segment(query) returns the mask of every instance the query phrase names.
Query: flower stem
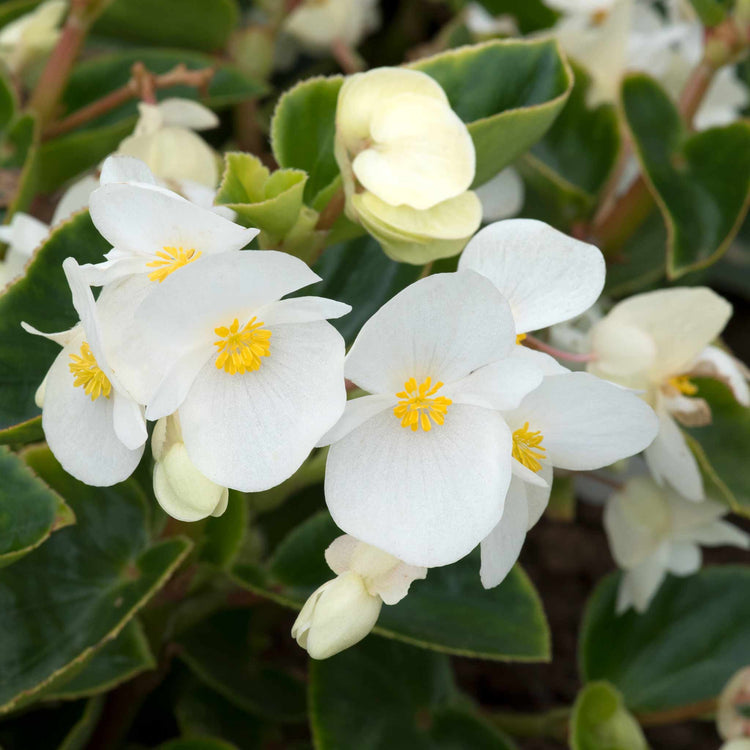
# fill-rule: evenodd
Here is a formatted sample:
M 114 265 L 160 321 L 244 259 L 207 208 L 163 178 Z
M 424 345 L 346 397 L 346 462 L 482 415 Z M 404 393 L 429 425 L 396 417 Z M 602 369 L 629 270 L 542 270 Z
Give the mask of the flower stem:
M 348 75 L 360 72 L 366 69 L 363 59 L 347 44 L 343 40 L 335 39 L 331 44 L 331 53 L 336 60 L 343 71 Z
M 502 731 L 515 737 L 532 738 L 548 738 L 566 741 L 568 732 L 568 725 L 571 709 L 566 707 L 551 710 L 544 713 L 535 714 L 527 713 L 520 713 L 504 711 L 492 713 L 488 715 L 489 720 Z
M 591 353 L 585 353 L 581 354 L 566 352 L 556 348 L 528 334 L 523 343 L 531 348 L 544 352 L 558 359 L 573 362 L 584 363 L 594 361 L 595 355 Z

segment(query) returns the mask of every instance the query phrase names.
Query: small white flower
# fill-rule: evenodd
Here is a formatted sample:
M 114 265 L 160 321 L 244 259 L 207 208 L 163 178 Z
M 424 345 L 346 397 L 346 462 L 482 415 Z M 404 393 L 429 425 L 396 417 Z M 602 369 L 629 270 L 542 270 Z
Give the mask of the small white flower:
M 63 347 L 47 374 L 39 392 L 39 400 L 43 402 L 42 424 L 50 449 L 67 472 L 87 484 L 98 486 L 107 486 L 122 481 L 130 475 L 140 460 L 147 437 L 143 410 L 124 388 L 107 362 L 94 298 L 75 259 L 69 258 L 62 264 L 72 292 L 73 303 L 81 322 L 69 331 L 50 334 L 41 333 L 27 324 L 21 324 L 28 332 L 44 336 Z
M 116 153 L 137 158 L 147 164 L 154 175 L 182 192 L 181 183 L 195 183 L 214 189 L 219 179 L 219 174 L 216 153 L 194 132 L 214 128 L 219 124 L 218 117 L 209 109 L 197 102 L 189 99 L 169 98 L 157 104 L 139 103 L 140 117 L 132 134 L 120 143 Z
M 708 546 L 730 545 L 745 548 L 750 547 L 750 535 L 721 519 L 727 512 L 726 506 L 710 500 L 696 503 L 686 499 L 670 488 L 660 486 L 648 477 L 637 477 L 628 481 L 623 489 L 612 495 L 605 508 L 604 525 L 614 559 L 623 572 L 617 602 L 618 614 L 632 606 L 639 612 L 645 611 L 668 572 L 683 577 L 696 572 L 701 566 L 701 551 L 699 545 Z
M 486 278 L 470 270 L 451 274 L 437 274 L 416 282 L 388 302 L 363 326 L 347 357 L 345 376 L 371 395 L 349 401 L 343 418 L 320 444 L 330 444 L 325 483 L 326 500 L 335 522 L 345 531 L 413 565 L 437 566 L 452 563 L 467 554 L 495 527 L 503 512 L 503 501 L 510 481 L 512 437 L 500 411 L 512 409 L 543 380 L 539 366 L 509 355 L 515 350 L 515 328 L 507 302 Z
M 347 535 L 335 539 L 325 552 L 326 561 L 337 577 L 321 586 L 309 597 L 292 628 L 292 636 L 314 659 L 325 659 L 353 645 L 367 636 L 376 623 L 383 603 L 393 605 L 405 597 L 412 582 L 427 577 L 427 568 L 408 565 L 389 554 Z
M 350 306 L 319 297 L 279 298 L 321 279 L 300 260 L 280 252 L 248 251 L 218 254 L 189 265 L 152 287 L 138 308 L 128 334 L 138 345 L 134 350 L 138 368 L 161 373 L 157 386 L 147 401 L 147 418 L 156 420 L 179 411 L 182 438 L 190 461 L 200 473 L 219 486 L 259 492 L 279 484 L 297 470 L 319 439 L 340 418 L 345 402 L 343 338 L 325 319 L 338 317 L 350 311 Z
M 722 691 L 719 697 L 716 715 L 718 734 L 725 740 L 740 740 L 747 737 L 744 741 L 750 749 L 750 688 L 750 665 L 738 671 L 727 684 Z
M 102 168 L 101 185 L 90 197 L 90 214 L 95 227 L 113 247 L 102 263 L 84 266 L 89 284 L 105 286 L 98 300 L 102 325 L 109 347 L 108 358 L 127 388 L 140 403 L 147 404 L 164 373 L 165 361 L 147 369 L 140 365 L 140 342 L 129 333 L 136 308 L 149 292 L 172 275 L 196 263 L 202 263 L 212 255 L 241 250 L 258 234 L 258 230 L 244 228 L 155 184 L 153 176 L 145 164 L 131 157 L 108 157 Z
M 304 0 L 286 17 L 282 29 L 297 39 L 306 49 L 315 52 L 322 52 L 328 50 L 333 42 L 342 42 L 352 48 L 356 47 L 365 36 L 376 30 L 380 23 L 380 16 L 378 8 L 378 0 Z
M 152 434 L 151 446 L 155 462 L 153 478 L 154 493 L 161 507 L 171 516 L 181 521 L 196 521 L 210 516 L 220 516 L 225 512 L 228 502 L 228 489 L 213 482 L 199 472 L 190 459 L 184 444 L 180 427 L 178 413 L 158 420 Z
M 67 9 L 66 0 L 49 0 L 40 5 L 32 12 L 24 15 L 5 25 L 0 32 L 0 58 L 13 74 L 18 74 L 31 65 L 47 56 L 57 42 L 61 33 L 60 26 Z
M 705 424 L 710 418 L 710 410 L 704 400 L 693 398 L 697 390 L 690 377 L 703 358 L 704 349 L 720 334 L 731 315 L 731 305 L 708 288 L 690 287 L 659 290 L 636 295 L 617 304 L 592 330 L 592 350 L 596 359 L 588 365 L 590 372 L 624 386 L 640 390 L 656 412 L 660 422 L 659 435 L 644 453 L 650 470 L 658 482 L 667 481 L 684 496 L 692 500 L 703 499 L 703 484 L 698 465 L 673 417 L 687 424 Z M 714 367 L 727 368 L 723 358 L 714 356 Z

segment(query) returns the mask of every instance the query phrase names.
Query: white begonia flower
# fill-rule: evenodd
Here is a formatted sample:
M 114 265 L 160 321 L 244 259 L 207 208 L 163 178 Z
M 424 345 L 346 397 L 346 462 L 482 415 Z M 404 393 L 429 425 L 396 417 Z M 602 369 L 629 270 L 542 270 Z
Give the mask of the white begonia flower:
M 343 370 L 344 343 L 339 333 L 324 319 L 339 317 L 352 309 L 347 305 L 319 297 L 280 298 L 320 279 L 302 260 L 276 251 L 251 251 L 218 254 L 188 266 L 153 287 L 135 313 L 131 334 L 139 343 L 139 367 L 164 373 L 147 403 L 146 417 L 157 420 L 179 411 L 180 428 L 188 457 L 198 471 L 217 485 L 247 491 L 261 491 L 277 485 L 297 470 L 319 439 L 341 416 L 346 400 Z
M 108 486 L 126 479 L 136 467 L 143 453 L 147 435 L 143 409 L 124 388 L 107 361 L 94 298 L 75 259 L 69 258 L 62 263 L 71 291 L 74 305 L 81 322 L 67 332 L 43 334 L 25 323 L 21 323 L 28 332 L 46 337 L 63 347 L 47 374 L 40 389 L 42 403 L 42 424 L 47 442 L 54 455 L 68 473 L 89 485 Z
M 566 14 L 573 15 L 581 14 L 588 15 L 592 15 L 610 11 L 618 0 L 545 0 L 545 5 L 552 9 Z
M 750 750 L 750 738 L 747 739 L 743 738 L 739 738 L 737 739 L 731 740 L 725 743 L 721 746 L 720 750 Z
M 577 471 L 598 469 L 640 452 L 652 442 L 658 430 L 658 421 L 652 409 L 635 394 L 586 373 L 568 373 L 546 376 L 540 386 L 526 396 L 517 408 L 503 414 L 513 436 L 513 474 L 502 518 L 490 535 L 481 544 L 481 580 L 485 588 L 496 586 L 504 579 L 517 559 L 527 532 L 539 519 L 549 500 L 553 467 Z
M 349 76 L 339 91 L 336 116 L 335 156 L 341 172 L 346 196 L 346 213 L 352 220 L 359 221 L 380 240 L 386 252 L 396 259 L 416 263 L 457 253 L 481 223 L 481 205 L 475 193 L 469 191 L 475 172 L 475 152 L 473 142 L 466 126 L 450 107 L 446 94 L 434 79 L 420 71 L 387 67 Z
M 376 623 L 383 603 L 393 605 L 405 597 L 412 582 L 427 577 L 426 567 L 412 566 L 377 548 L 359 541 L 347 534 L 335 539 L 324 553 L 326 561 L 337 577 L 318 588 L 307 600 L 292 628 L 292 637 L 315 659 L 325 659 L 355 644 L 368 635 Z
M 703 399 L 690 398 L 698 391 L 689 378 L 698 366 L 704 349 L 720 334 L 730 317 L 732 309 L 728 302 L 708 288 L 693 288 L 681 287 L 642 293 L 620 302 L 592 329 L 591 342 L 595 359 L 588 366 L 589 372 L 627 387 L 642 391 L 643 398 L 654 408 L 660 421 L 659 435 L 645 452 L 646 461 L 657 482 L 667 481 L 685 497 L 696 501 L 704 498 L 703 483 L 697 462 L 673 417 L 689 425 L 705 424 L 710 418 L 710 409 Z
M 61 33 L 60 26 L 68 8 L 66 0 L 49 0 L 39 5 L 35 10 L 16 19 L 5 25 L 0 31 L 0 58 L 13 74 L 19 74 L 30 65 L 39 61 L 48 55 L 56 44 Z
M 511 475 L 512 435 L 500 412 L 513 408 L 542 381 L 542 370 L 535 364 L 510 356 L 515 348 L 515 327 L 507 302 L 486 278 L 472 271 L 434 275 L 412 284 L 389 301 L 363 326 L 346 359 L 345 376 L 371 395 L 349 401 L 342 419 L 319 444 L 330 444 L 324 489 L 328 506 L 339 528 L 413 565 L 436 566 L 452 563 L 468 553 L 498 524 Z
M 639 612 L 644 612 L 669 571 L 680 577 L 690 575 L 699 570 L 701 563 L 701 551 L 699 545 L 708 546 L 730 545 L 745 548 L 750 548 L 750 535 L 721 519 L 729 511 L 725 505 L 711 500 L 696 503 L 686 499 L 668 487 L 661 487 L 648 477 L 637 477 L 628 481 L 623 488 L 612 495 L 605 508 L 604 523 L 612 554 L 618 566 L 623 570 L 616 606 L 618 614 L 632 606 Z
M 199 472 L 190 459 L 183 441 L 179 420 L 179 414 L 175 414 L 159 419 L 154 428 L 151 443 L 152 451 L 155 462 L 153 477 L 154 494 L 161 507 L 171 516 L 177 520 L 190 522 L 200 520 L 209 516 L 220 516 L 225 512 L 228 502 L 228 489 L 213 482 Z
M 218 117 L 209 109 L 197 102 L 189 99 L 169 98 L 157 104 L 139 103 L 140 117 L 132 134 L 120 143 L 116 153 L 137 158 L 147 164 L 155 176 L 179 189 L 182 183 L 196 183 L 213 189 L 217 185 L 219 174 L 216 154 L 195 131 L 215 128 L 219 123 Z
M 517 36 L 519 32 L 515 18 L 508 14 L 495 16 L 489 12 L 478 2 L 470 2 L 465 11 L 464 21 L 468 30 L 475 36 L 483 38 L 502 36 Z
M 518 172 L 512 167 L 507 167 L 489 181 L 485 183 L 476 190 L 476 194 L 482 204 L 482 220 L 487 223 L 509 218 L 519 213 L 523 205 L 525 193 L 524 183 Z
M 750 748 L 750 665 L 737 672 L 723 689 L 719 697 L 716 715 L 716 722 L 719 735 L 725 740 L 738 740 L 742 738 L 749 738 L 745 740 Z
M 285 19 L 282 29 L 294 37 L 307 49 L 314 52 L 326 52 L 334 42 L 341 42 L 352 48 L 356 47 L 365 36 L 376 30 L 380 23 L 378 0 L 302 0 Z
M 147 404 L 166 371 L 167 360 L 145 367 L 140 364 L 140 341 L 132 332 L 133 314 L 148 292 L 172 275 L 215 254 L 237 251 L 246 246 L 259 232 L 255 229 L 242 227 L 207 209 L 201 208 L 172 192 L 149 182 L 155 180 L 146 165 L 131 157 L 108 157 L 102 168 L 101 185 L 90 197 L 90 214 L 95 227 L 113 247 L 102 263 L 84 266 L 90 284 L 104 286 L 98 302 L 102 324 L 109 345 L 108 358 L 127 388 L 140 403 Z

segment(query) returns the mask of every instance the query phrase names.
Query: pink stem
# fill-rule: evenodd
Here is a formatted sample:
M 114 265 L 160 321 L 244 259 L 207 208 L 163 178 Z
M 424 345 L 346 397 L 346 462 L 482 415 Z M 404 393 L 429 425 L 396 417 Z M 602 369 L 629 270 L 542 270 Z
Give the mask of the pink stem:
M 592 353 L 578 354 L 562 351 L 528 334 L 522 343 L 532 348 L 541 351 L 559 359 L 572 362 L 590 362 L 595 360 L 596 356 Z

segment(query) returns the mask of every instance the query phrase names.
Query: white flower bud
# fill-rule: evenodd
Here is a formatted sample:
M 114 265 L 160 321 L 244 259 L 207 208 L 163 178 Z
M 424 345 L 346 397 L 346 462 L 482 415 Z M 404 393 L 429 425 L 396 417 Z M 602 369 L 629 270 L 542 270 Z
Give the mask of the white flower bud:
M 748 748 L 750 748 L 750 665 L 737 672 L 727 684 L 719 697 L 716 718 L 718 733 L 725 740 L 740 740 L 740 738 L 749 738 L 744 740 Z M 737 750 L 742 750 L 743 746 L 741 740 L 737 745 Z M 734 750 L 734 745 L 730 743 Z
M 365 35 L 375 30 L 380 22 L 377 0 L 305 0 L 294 9 L 286 18 L 283 29 L 294 37 L 307 49 L 313 52 L 326 51 L 334 41 L 340 41 L 350 47 L 356 47 Z
M 162 508 L 171 516 L 178 520 L 190 522 L 200 520 L 209 516 L 221 516 L 226 509 L 228 501 L 228 489 L 216 484 L 200 473 L 191 460 L 183 443 L 177 414 L 158 420 L 152 438 L 152 451 L 156 462 L 153 477 L 155 496 Z
M 292 635 L 301 647 L 305 648 L 313 659 L 325 659 L 355 644 L 368 635 L 377 621 L 382 604 L 382 599 L 369 593 L 362 578 L 357 573 L 349 571 L 324 584 L 313 593 L 304 606 L 292 628 Z
M 13 74 L 18 74 L 47 55 L 55 45 L 60 35 L 59 27 L 67 9 L 66 0 L 49 0 L 38 7 L 32 12 L 24 15 L 3 27 L 0 33 L 0 58 Z

